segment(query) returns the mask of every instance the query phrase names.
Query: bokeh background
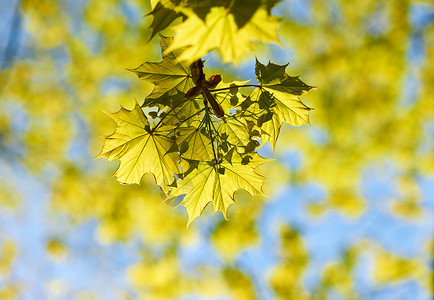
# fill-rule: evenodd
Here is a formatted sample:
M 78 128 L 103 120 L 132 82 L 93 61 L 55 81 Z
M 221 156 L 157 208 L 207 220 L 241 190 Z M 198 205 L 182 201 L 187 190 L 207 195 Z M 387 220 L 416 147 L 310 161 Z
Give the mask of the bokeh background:
M 283 46 L 254 43 L 255 51 L 238 66 L 219 64 L 219 55 L 212 52 L 206 65 L 207 73 L 221 73 L 225 80 L 254 79 L 254 55 L 262 62 L 290 63 L 287 72 L 318 88 L 301 97 L 302 101 L 312 108 L 310 127 L 283 126 L 275 155 L 268 144 L 261 149 L 261 154 L 276 160 L 263 166 L 261 172 L 269 178 L 265 186 L 269 198 L 253 197 L 242 191 L 237 193 L 236 204 L 229 209 L 229 221 L 207 209 L 187 230 L 185 209 L 165 205 L 151 175 L 145 176 L 141 186 L 122 186 L 112 175 L 118 164 L 103 159 L 93 160 L 103 145 L 103 136 L 113 132 L 115 125 L 102 111 L 116 112 L 121 105 L 131 108 L 136 100 L 141 102 L 153 88 L 124 69 L 161 59 L 157 37 L 148 44 L 150 19 L 144 17 L 151 7 L 145 0 L 0 0 L 0 299 L 359 299 L 432 299 L 434 292 L 434 6 L 432 1 L 357 0 L 283 0 L 272 11 L 283 18 L 278 34 Z

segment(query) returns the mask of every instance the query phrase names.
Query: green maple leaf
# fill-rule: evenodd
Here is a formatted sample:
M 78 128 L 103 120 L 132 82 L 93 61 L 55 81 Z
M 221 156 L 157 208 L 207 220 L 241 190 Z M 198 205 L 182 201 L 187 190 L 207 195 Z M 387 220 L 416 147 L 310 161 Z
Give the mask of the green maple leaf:
M 185 99 L 185 95 L 182 94 L 182 99 L 177 104 L 173 105 L 169 105 L 169 110 L 168 110 L 164 120 L 164 125 L 175 126 L 181 125 L 190 126 L 194 123 L 200 122 L 201 115 L 199 113 L 204 110 L 203 101 L 195 99 L 191 99 L 187 100 Z
M 270 160 L 262 157 L 255 153 L 249 156 L 242 156 L 238 154 L 234 154 L 230 162 L 225 160 L 218 165 L 202 162 L 197 164 L 195 169 L 185 178 L 177 181 L 177 187 L 169 193 L 169 197 L 175 197 L 186 194 L 179 206 L 185 206 L 189 216 L 188 225 L 201 214 L 203 210 L 209 202 L 213 202 L 214 212 L 221 211 L 226 219 L 227 217 L 227 211 L 230 205 L 234 203 L 234 194 L 237 190 L 242 189 L 247 191 L 252 195 L 264 195 L 262 188 L 265 178 L 255 171 L 256 167 Z
M 235 115 L 225 118 L 218 129 L 218 131 L 220 136 L 224 136 L 226 141 L 235 146 L 247 146 L 251 140 L 251 133 L 249 129 L 248 121 L 244 118 Z
M 204 109 L 203 101 L 198 99 L 186 99 L 184 92 L 176 91 L 174 95 L 168 92 L 157 98 L 146 98 L 142 106 L 143 108 L 150 107 L 157 107 L 158 109 L 157 115 L 159 119 L 165 121 L 160 125 L 161 130 L 172 130 L 179 125 L 190 126 L 192 123 L 200 121 L 200 116 L 199 112 Z
M 157 2 L 150 13 L 147 14 L 147 16 L 152 16 L 153 18 L 150 28 L 152 29 L 152 31 L 150 39 L 151 39 L 158 33 L 166 28 L 176 19 L 183 14 L 175 10 L 176 6 L 180 4 L 181 0 L 163 0 Z
M 299 77 L 293 77 L 288 75 L 285 70 L 288 64 L 283 65 L 279 65 L 269 62 L 266 66 L 261 63 L 256 59 L 255 72 L 258 83 L 266 90 L 270 91 L 270 93 L 280 93 L 279 95 L 287 94 L 285 98 L 298 99 L 298 96 L 302 95 L 308 92 L 312 87 L 306 84 L 299 79 Z
M 247 84 L 250 80 L 244 81 L 234 81 L 226 83 L 222 81 L 215 88 L 217 91 L 213 93 L 216 100 L 222 107 L 226 115 L 231 115 L 231 109 L 236 107 L 243 101 L 245 97 L 239 91 L 238 86 L 243 86 Z M 223 91 L 218 91 L 220 89 L 227 89 Z M 231 88 L 228 91 L 227 88 Z
M 238 28 L 241 28 L 249 22 L 259 8 L 263 5 L 267 9 L 268 13 L 278 0 L 271 1 L 273 0 L 203 0 L 199 1 L 195 0 L 184 0 L 178 7 L 178 11 L 184 11 L 189 8 L 193 10 L 196 15 L 205 21 L 208 14 L 213 7 L 223 7 L 232 14 Z
M 280 2 L 280 0 L 263 0 L 262 2 L 265 7 L 269 13 L 270 11 L 271 13 L 271 10 L 276 4 Z
M 147 98 L 155 98 L 164 97 L 166 92 L 168 96 L 175 94 L 177 90 L 184 93 L 194 86 L 193 82 L 190 75 L 190 69 L 189 64 L 182 63 L 178 60 L 184 50 L 180 48 L 168 51 L 168 47 L 173 43 L 173 38 L 167 37 L 160 35 L 160 43 L 163 55 L 163 58 L 161 62 L 147 62 L 134 69 L 128 70 L 133 72 L 141 79 L 149 82 L 155 85 L 153 92 Z
M 261 5 L 263 5 L 267 12 L 270 13 L 272 8 L 279 0 L 233 0 L 229 1 L 217 0 L 204 0 L 200 1 L 194 0 L 162 0 L 155 3 L 151 12 L 146 15 L 154 17 L 153 18 L 150 28 L 152 28 L 151 39 L 159 32 L 167 28 L 175 20 L 179 17 L 184 16 L 184 11 L 190 9 L 201 19 L 205 21 L 206 17 L 213 7 L 222 7 L 230 11 L 238 28 L 241 28 L 249 22 Z
M 176 40 L 165 50 L 168 52 L 178 49 L 184 49 L 178 59 L 190 63 L 204 56 L 212 49 L 218 49 L 222 57 L 222 62 L 233 62 L 237 65 L 243 56 L 251 50 L 250 40 L 254 39 L 258 39 L 264 42 L 268 42 L 272 41 L 279 43 L 277 36 L 277 27 L 280 19 L 269 15 L 266 9 L 262 7 L 258 8 L 246 24 L 241 28 L 237 25 L 233 11 L 224 7 L 212 7 L 210 11 L 206 16 L 205 21 L 196 15 L 192 9 L 184 9 L 183 13 L 189 17 L 186 21 L 173 27 L 176 33 Z
M 234 16 L 234 20 L 237 26 L 237 27 L 241 29 L 243 27 L 249 22 L 261 5 L 262 0 L 232 0 L 229 6 L 231 14 Z
M 224 2 L 223 1 L 207 0 L 198 1 L 196 0 L 162 0 L 155 3 L 151 12 L 146 15 L 154 17 L 150 26 L 152 30 L 150 40 L 159 32 L 167 28 L 174 21 L 180 16 L 186 17 L 182 12 L 184 9 L 189 8 L 193 10 L 200 18 L 204 19 L 210 10 L 214 6 L 223 6 Z
M 256 119 L 259 127 L 264 131 L 261 136 L 263 144 L 268 141 L 272 146 L 274 151 L 276 141 L 278 137 L 282 123 L 286 122 L 294 126 L 310 125 L 309 118 L 309 111 L 312 110 L 300 101 L 299 96 L 308 92 L 313 87 L 304 83 L 297 77 L 291 77 L 285 72 L 287 65 L 278 65 L 270 63 L 266 66 L 256 60 L 255 72 L 260 87 L 255 89 L 249 96 L 244 104 L 246 109 L 252 117 Z
M 117 127 L 114 133 L 105 138 L 105 143 L 101 152 L 97 157 L 104 157 L 110 160 L 119 159 L 121 163 L 115 174 L 119 182 L 127 184 L 139 184 L 145 173 L 152 173 L 156 179 L 156 183 L 165 191 L 174 180 L 174 174 L 180 173 L 178 162 L 179 159 L 177 153 L 167 153 L 173 144 L 173 140 L 167 136 L 167 132 L 152 131 L 148 121 L 140 106 L 136 103 L 135 108 L 131 110 L 122 108 L 116 113 L 107 113 L 116 123 Z
M 175 89 L 176 90 L 171 90 L 167 92 L 156 98 L 152 98 L 152 94 L 147 97 L 142 105 L 142 107 L 157 107 L 162 108 L 167 107 L 176 108 L 185 103 L 185 94 Z
M 182 127 L 177 130 L 177 134 L 176 143 L 182 158 L 190 160 L 207 161 L 213 161 L 213 153 L 212 149 L 211 140 L 208 136 L 204 134 L 203 130 L 200 128 L 191 126 L 189 127 Z

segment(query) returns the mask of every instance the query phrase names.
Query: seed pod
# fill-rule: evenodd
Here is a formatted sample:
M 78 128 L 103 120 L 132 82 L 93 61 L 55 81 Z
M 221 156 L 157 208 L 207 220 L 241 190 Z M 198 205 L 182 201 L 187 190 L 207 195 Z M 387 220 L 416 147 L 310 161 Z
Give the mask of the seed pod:
M 221 76 L 217 74 L 212 76 L 202 84 L 209 89 L 214 89 L 218 84 L 221 80 Z
M 220 118 L 221 118 L 224 116 L 224 112 L 221 106 L 220 106 L 212 95 L 207 88 L 203 88 L 203 92 L 211 106 L 213 110 L 215 115 Z
M 199 85 L 200 81 L 205 79 L 205 77 L 203 71 L 203 63 L 201 59 L 198 59 L 190 65 L 191 72 L 193 81 L 195 85 Z

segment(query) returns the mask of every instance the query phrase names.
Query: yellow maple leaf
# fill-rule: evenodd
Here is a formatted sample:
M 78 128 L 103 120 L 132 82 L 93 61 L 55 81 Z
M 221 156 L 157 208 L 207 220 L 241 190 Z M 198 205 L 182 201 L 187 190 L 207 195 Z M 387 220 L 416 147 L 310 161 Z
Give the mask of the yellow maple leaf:
M 173 144 L 173 140 L 169 138 L 165 132 L 154 131 L 150 130 L 149 122 L 137 102 L 133 110 L 128 110 L 122 107 L 117 113 L 107 113 L 116 122 L 117 126 L 116 131 L 112 134 L 106 137 L 105 143 L 101 152 L 97 157 L 104 157 L 110 160 L 119 159 L 120 163 L 118 170 L 114 174 L 121 183 L 130 184 L 139 184 L 143 175 L 150 172 L 154 175 L 157 183 L 163 191 L 167 191 L 167 186 L 173 182 L 175 174 L 179 173 L 178 160 L 178 155 L 175 153 L 166 153 Z
M 224 7 L 212 7 L 204 21 L 199 17 L 190 9 L 184 8 L 182 11 L 189 17 L 186 21 L 174 27 L 176 34 L 176 40 L 164 51 L 168 53 L 177 49 L 187 47 L 178 59 L 182 61 L 186 61 L 190 63 L 208 54 L 209 51 L 216 49 L 220 52 L 223 62 L 233 62 L 237 65 L 243 56 L 251 50 L 250 40 L 258 39 L 264 42 L 274 42 L 279 43 L 277 35 L 277 27 L 280 19 L 269 15 L 265 8 L 259 8 L 252 17 L 242 28 L 238 28 L 233 14 Z
M 252 195 L 264 195 L 262 188 L 265 178 L 255 171 L 256 167 L 270 160 L 261 157 L 257 154 L 251 154 L 248 159 L 248 165 L 245 160 L 247 158 L 235 153 L 230 162 L 225 160 L 218 165 L 214 165 L 210 163 L 198 163 L 197 167 L 183 180 L 178 180 L 178 186 L 168 194 L 170 198 L 186 194 L 179 206 L 185 206 L 189 217 L 187 226 L 196 218 L 200 215 L 208 203 L 211 201 L 214 207 L 214 212 L 221 211 L 226 219 L 227 210 L 234 202 L 234 193 L 240 189 L 244 189 Z

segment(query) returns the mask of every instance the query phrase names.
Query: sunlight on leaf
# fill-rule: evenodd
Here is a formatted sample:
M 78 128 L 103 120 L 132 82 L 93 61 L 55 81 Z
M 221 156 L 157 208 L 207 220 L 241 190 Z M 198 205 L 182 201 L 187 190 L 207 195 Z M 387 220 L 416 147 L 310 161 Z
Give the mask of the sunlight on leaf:
M 210 12 L 206 17 L 205 21 L 201 20 L 192 10 L 185 10 L 185 14 L 189 17 L 186 21 L 174 27 L 176 39 L 165 51 L 167 53 L 176 49 L 186 48 L 183 53 L 179 56 L 179 60 L 190 63 L 208 54 L 209 50 L 218 49 L 222 57 L 222 62 L 228 62 L 232 61 L 237 65 L 243 56 L 252 50 L 249 42 L 254 39 L 258 39 L 264 42 L 274 42 L 279 43 L 277 36 L 277 26 L 280 19 L 269 15 L 264 8 L 259 8 L 250 20 L 240 30 L 235 21 L 234 15 L 223 7 L 213 7 Z
M 185 92 L 194 86 L 190 76 L 189 64 L 179 62 L 181 56 L 183 52 L 183 49 L 173 49 L 172 45 L 174 42 L 173 38 L 165 37 L 160 34 L 160 44 L 162 49 L 163 57 L 162 62 L 147 62 L 134 69 L 128 70 L 135 73 L 140 79 L 145 80 L 155 85 L 155 87 L 149 98 L 157 98 L 168 92 L 174 92 L 177 90 Z
M 157 183 L 164 191 L 174 180 L 174 174 L 179 173 L 179 168 L 177 164 L 178 158 L 176 154 L 170 153 L 166 154 L 174 142 L 164 133 L 150 131 L 149 123 L 137 102 L 134 110 L 128 110 L 122 107 L 117 113 L 111 114 L 107 114 L 116 122 L 117 127 L 115 132 L 107 137 L 103 148 L 101 152 L 97 157 L 104 157 L 110 160 L 119 159 L 120 163 L 119 167 L 115 175 L 121 183 L 132 184 L 134 183 L 139 184 L 144 174 L 151 172 L 155 177 Z
M 245 164 L 241 155 L 235 155 L 231 162 L 225 161 L 218 165 L 214 165 L 207 163 L 199 163 L 197 167 L 187 178 L 178 181 L 178 187 L 169 193 L 169 197 L 174 197 L 186 194 L 182 201 L 179 205 L 185 206 L 189 216 L 188 225 L 201 214 L 206 205 L 211 201 L 214 208 L 214 212 L 221 211 L 226 219 L 227 211 L 230 205 L 234 203 L 234 193 L 240 189 L 244 189 L 252 195 L 263 195 L 262 188 L 265 178 L 254 171 L 256 167 L 268 161 L 257 154 L 252 157 L 252 165 Z

